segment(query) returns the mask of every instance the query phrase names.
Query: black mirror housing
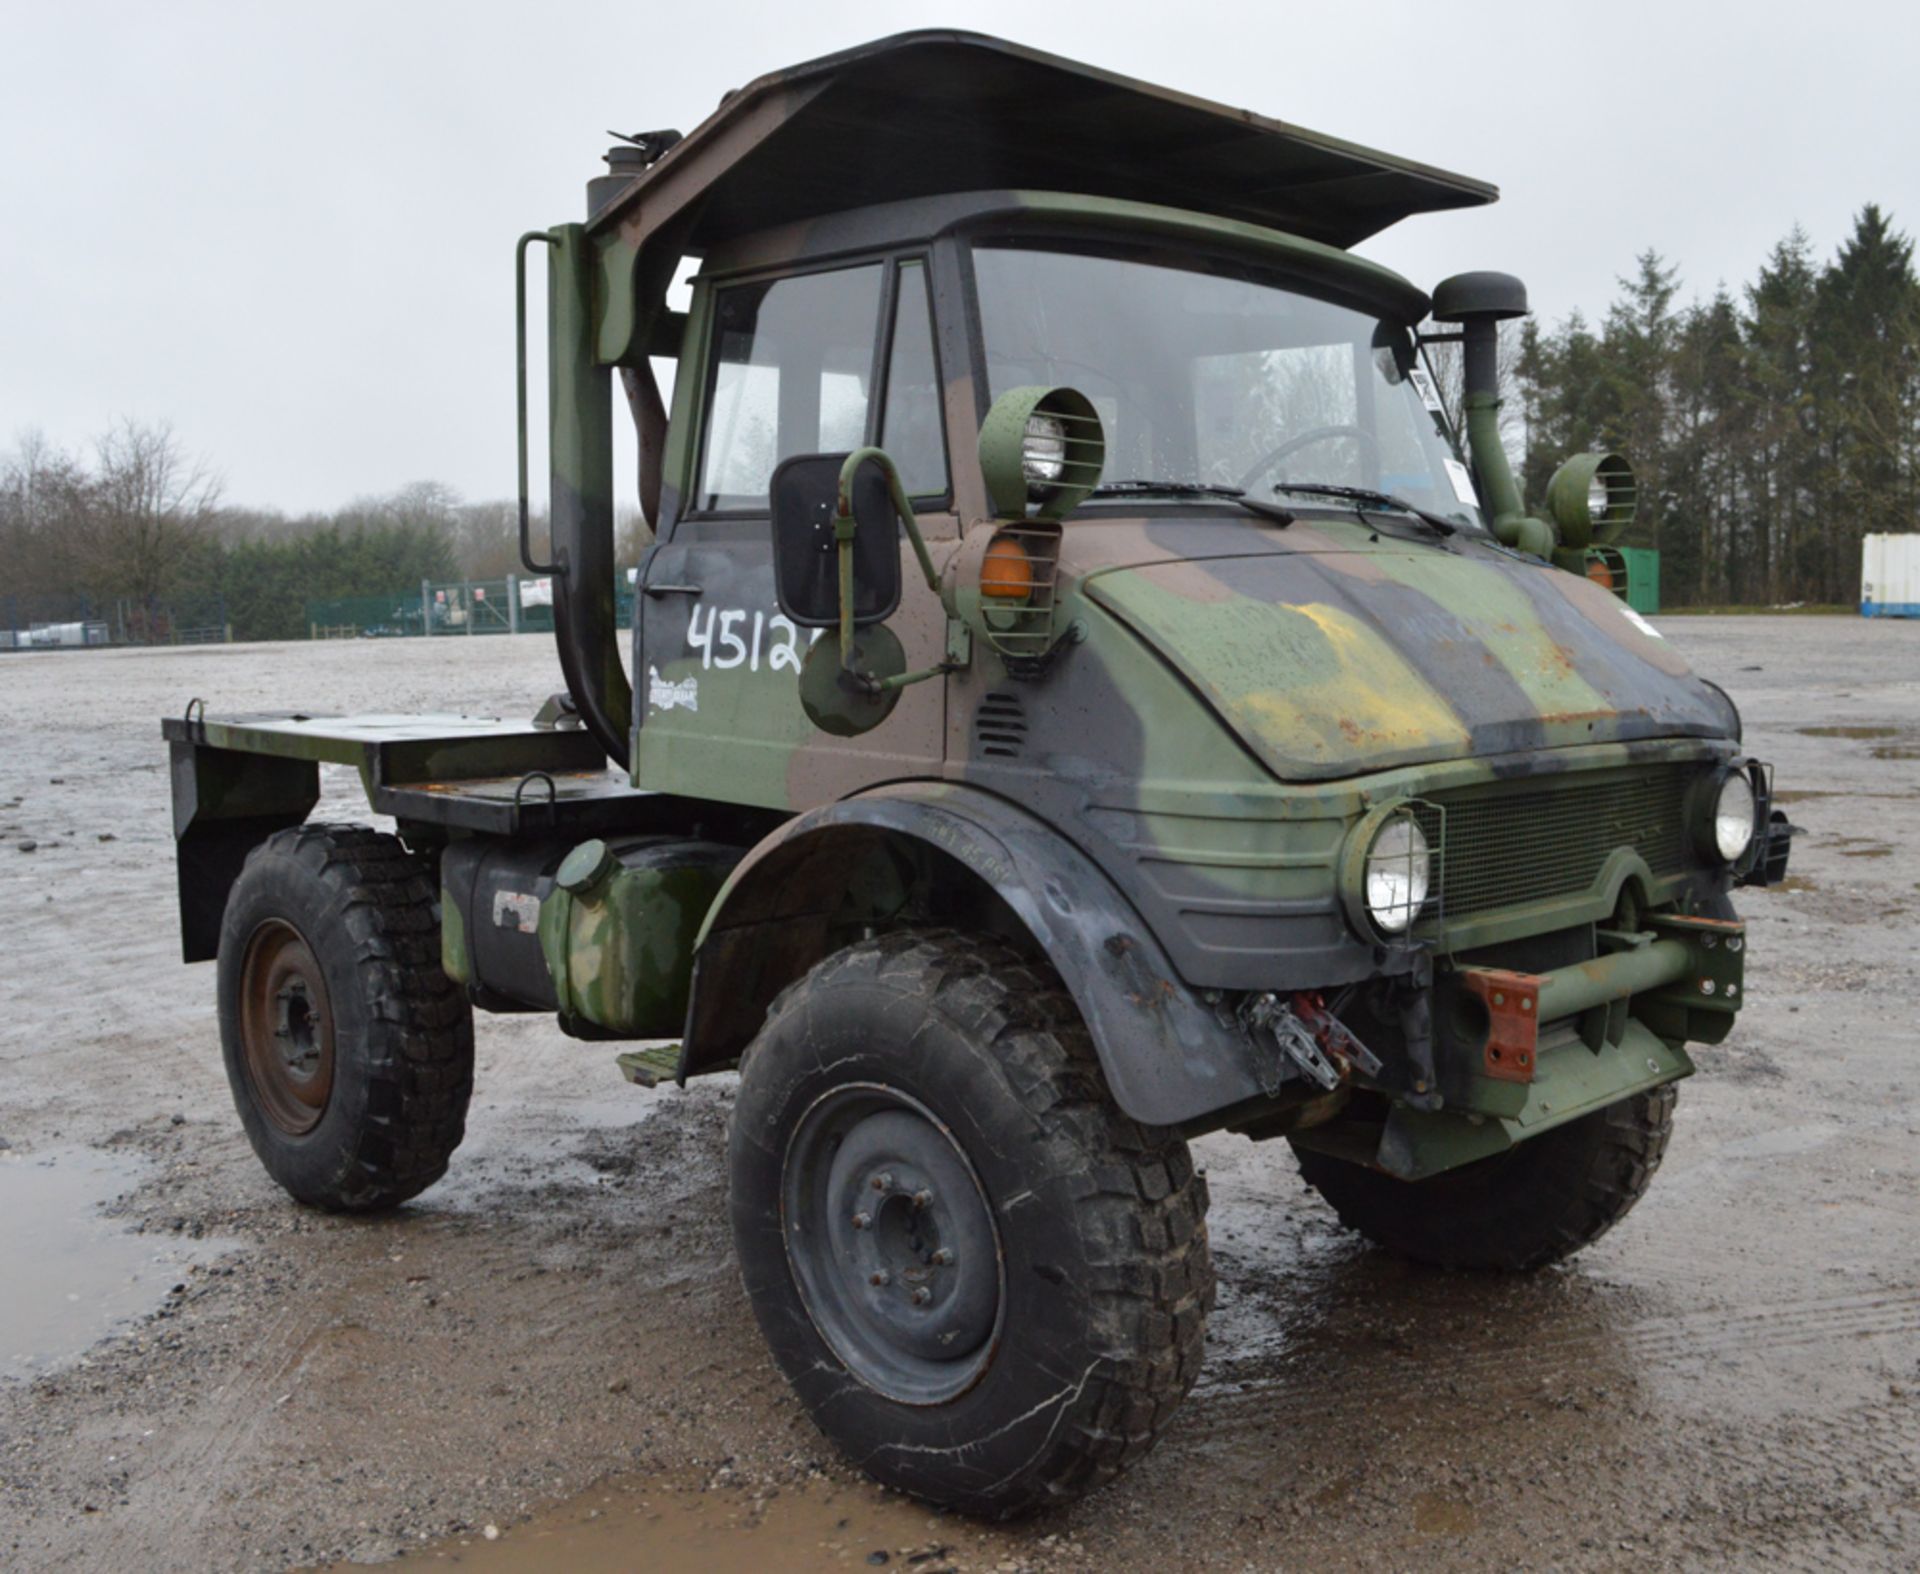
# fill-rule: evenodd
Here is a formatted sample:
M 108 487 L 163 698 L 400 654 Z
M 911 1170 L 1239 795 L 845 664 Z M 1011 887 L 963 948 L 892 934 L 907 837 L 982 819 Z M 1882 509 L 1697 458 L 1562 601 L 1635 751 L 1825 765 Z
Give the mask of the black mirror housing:
M 827 628 L 839 623 L 839 587 L 835 529 L 841 472 L 849 454 L 790 456 L 774 470 L 769 486 L 776 596 L 781 613 L 800 627 Z M 861 628 L 884 621 L 896 611 L 902 595 L 901 555 L 888 474 L 881 463 L 869 459 L 856 469 L 851 488 L 851 513 L 858 527 L 853 542 L 853 623 Z

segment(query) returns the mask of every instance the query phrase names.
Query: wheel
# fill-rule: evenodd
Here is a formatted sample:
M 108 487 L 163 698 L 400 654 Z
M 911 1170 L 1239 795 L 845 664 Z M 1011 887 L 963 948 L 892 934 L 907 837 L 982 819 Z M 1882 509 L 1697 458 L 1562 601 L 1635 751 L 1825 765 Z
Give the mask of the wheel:
M 731 1221 L 747 1291 L 773 1353 L 820 1429 L 853 1460 L 886 1484 L 968 1513 L 998 1518 L 1070 1500 L 1116 1476 L 1150 1449 L 1197 1376 L 1214 1285 L 1204 1224 L 1206 1194 L 1182 1140 L 1126 1119 L 1108 1097 L 1087 1031 L 1054 976 L 1001 944 L 944 931 L 913 931 L 862 941 L 832 956 L 780 996 L 745 1058 L 730 1134 Z
M 442 969 L 432 867 L 393 838 L 360 826 L 311 824 L 275 833 L 251 852 L 228 898 L 218 954 L 219 1015 L 225 1068 L 242 1123 L 265 1169 L 298 1201 L 335 1211 L 366 1211 L 389 1207 L 416 1195 L 440 1177 L 462 1136 L 472 1080 L 473 1042 L 471 1007 Z
M 1342 1223 L 1375 1243 L 1412 1260 L 1441 1267 L 1526 1271 L 1563 1259 L 1598 1239 L 1630 1210 L 1646 1190 L 1661 1161 L 1670 1136 L 1677 1089 L 1670 1084 L 1627 1099 L 1525 1141 L 1506 1152 L 1421 1181 L 1406 1182 L 1367 1167 L 1304 1149 L 1295 1149 L 1303 1178 L 1331 1204 Z

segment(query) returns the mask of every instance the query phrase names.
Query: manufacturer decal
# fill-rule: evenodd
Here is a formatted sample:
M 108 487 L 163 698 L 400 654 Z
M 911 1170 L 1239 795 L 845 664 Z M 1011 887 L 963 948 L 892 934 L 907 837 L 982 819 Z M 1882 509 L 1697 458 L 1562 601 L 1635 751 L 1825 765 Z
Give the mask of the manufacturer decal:
M 692 676 L 676 681 L 665 680 L 655 667 L 649 666 L 648 702 L 651 707 L 663 711 L 668 711 L 681 706 L 691 712 L 698 713 L 698 679 Z
M 496 927 L 512 929 L 529 934 L 537 932 L 540 905 L 537 897 L 532 894 L 503 890 L 495 892 L 493 906 L 493 921 Z

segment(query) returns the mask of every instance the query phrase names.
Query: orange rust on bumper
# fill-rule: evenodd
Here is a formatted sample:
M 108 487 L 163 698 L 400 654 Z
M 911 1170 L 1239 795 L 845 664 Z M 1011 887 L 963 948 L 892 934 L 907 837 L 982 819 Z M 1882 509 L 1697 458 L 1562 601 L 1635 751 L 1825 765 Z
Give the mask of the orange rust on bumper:
M 1458 975 L 1465 990 L 1481 1001 L 1487 1012 L 1489 1028 L 1483 1051 L 1483 1071 L 1488 1078 L 1530 1084 L 1535 1071 L 1541 979 L 1538 975 L 1488 968 L 1461 968 Z

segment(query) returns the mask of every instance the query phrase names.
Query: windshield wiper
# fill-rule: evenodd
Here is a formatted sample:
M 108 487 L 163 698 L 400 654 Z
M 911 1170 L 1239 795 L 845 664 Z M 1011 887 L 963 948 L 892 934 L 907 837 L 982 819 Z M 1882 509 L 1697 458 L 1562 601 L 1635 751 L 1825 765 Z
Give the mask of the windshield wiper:
M 1459 533 L 1459 526 L 1392 494 L 1371 489 L 1338 484 L 1282 482 L 1275 485 L 1273 491 L 1319 496 L 1326 496 L 1401 512 L 1421 522 L 1443 537 L 1449 537 Z
M 1285 508 L 1248 497 L 1243 488 L 1217 483 L 1124 479 L 1101 483 L 1088 495 L 1094 499 L 1131 496 L 1206 497 L 1230 501 L 1257 515 L 1274 520 L 1283 527 L 1293 522 L 1295 516 Z

